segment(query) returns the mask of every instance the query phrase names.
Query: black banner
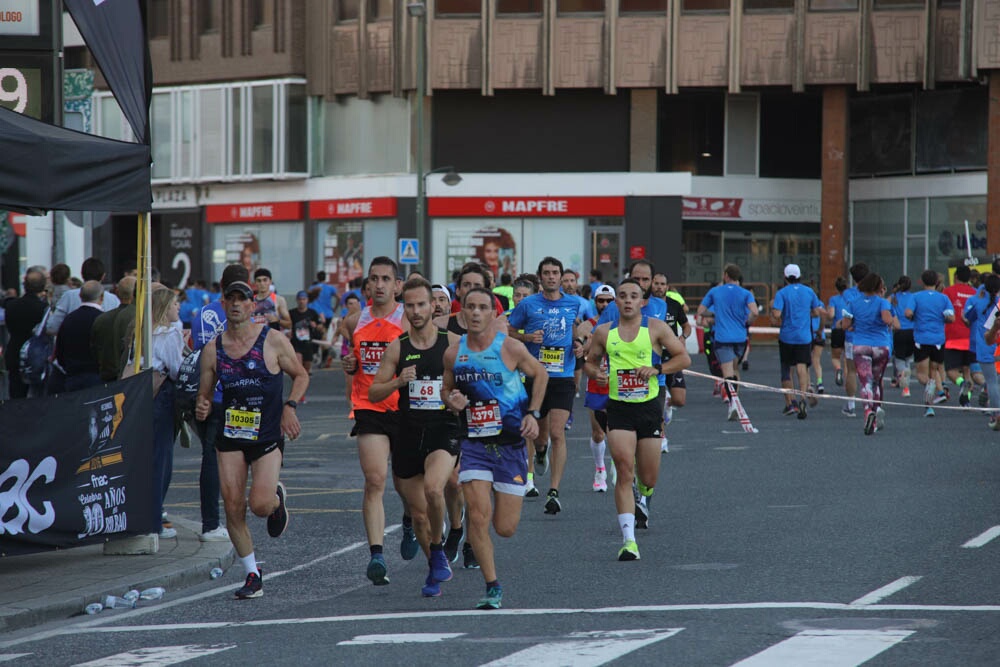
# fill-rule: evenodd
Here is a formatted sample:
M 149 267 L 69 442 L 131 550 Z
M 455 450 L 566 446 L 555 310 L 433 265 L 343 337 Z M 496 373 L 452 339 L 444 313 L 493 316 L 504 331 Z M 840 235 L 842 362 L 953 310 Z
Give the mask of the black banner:
M 159 530 L 151 496 L 153 430 L 152 425 L 153 392 L 149 372 L 92 389 L 49 397 L 0 402 L 0 557 L 105 542 L 120 536 L 146 534 Z

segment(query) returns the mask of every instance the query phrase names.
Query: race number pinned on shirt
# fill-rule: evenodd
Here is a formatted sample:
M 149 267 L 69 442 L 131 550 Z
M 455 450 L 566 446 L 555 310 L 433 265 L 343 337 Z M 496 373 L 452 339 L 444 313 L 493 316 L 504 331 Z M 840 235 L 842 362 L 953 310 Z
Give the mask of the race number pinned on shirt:
M 259 435 L 261 422 L 261 414 L 260 410 L 244 410 L 232 408 L 225 409 L 224 436 L 228 438 L 256 441 Z
M 502 417 L 497 399 L 491 399 L 487 401 L 476 401 L 467 406 L 468 438 L 482 438 L 498 436 L 502 430 Z
M 442 381 L 440 379 L 434 380 L 428 380 L 413 380 L 408 383 L 409 407 L 415 410 L 445 410 L 445 405 L 441 398 Z
M 639 400 L 647 398 L 649 394 L 649 380 L 640 378 L 637 369 L 617 369 L 617 383 L 619 400 Z
M 295 333 L 296 338 L 298 341 L 307 342 L 311 340 L 310 333 L 310 329 L 307 322 L 306 325 L 296 328 Z
M 360 341 L 361 355 L 361 369 L 364 375 L 376 375 L 378 371 L 383 354 L 388 346 L 388 342 L 376 341 Z
M 565 349 L 560 347 L 545 346 L 541 346 L 539 350 L 539 360 L 547 372 L 552 373 L 562 373 L 565 365 Z

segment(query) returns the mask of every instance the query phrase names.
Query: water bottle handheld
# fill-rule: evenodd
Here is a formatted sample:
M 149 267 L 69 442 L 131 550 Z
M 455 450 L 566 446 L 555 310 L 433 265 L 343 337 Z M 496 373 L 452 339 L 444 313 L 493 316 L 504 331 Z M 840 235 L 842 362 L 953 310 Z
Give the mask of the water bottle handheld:
M 104 608 L 100 602 L 88 604 L 85 608 L 85 613 L 89 615 L 99 614 Z
M 165 593 L 165 589 L 161 587 L 154 587 L 142 591 L 140 594 L 140 599 L 145 600 L 154 600 L 161 599 Z

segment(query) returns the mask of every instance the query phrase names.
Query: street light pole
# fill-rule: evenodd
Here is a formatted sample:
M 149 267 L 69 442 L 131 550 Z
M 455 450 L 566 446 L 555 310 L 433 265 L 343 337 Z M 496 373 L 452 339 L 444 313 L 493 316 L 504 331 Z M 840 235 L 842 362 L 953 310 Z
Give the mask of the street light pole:
M 425 41 L 426 19 L 426 4 L 420 0 L 407 5 L 407 12 L 417 19 L 417 56 L 415 101 L 416 105 L 416 166 L 415 170 L 417 181 L 416 216 L 416 234 L 420 255 L 419 269 L 426 273 L 424 260 L 429 250 L 424 242 L 426 223 L 426 176 L 424 172 L 424 143 L 425 139 L 424 118 L 424 106 L 426 90 L 426 48 Z

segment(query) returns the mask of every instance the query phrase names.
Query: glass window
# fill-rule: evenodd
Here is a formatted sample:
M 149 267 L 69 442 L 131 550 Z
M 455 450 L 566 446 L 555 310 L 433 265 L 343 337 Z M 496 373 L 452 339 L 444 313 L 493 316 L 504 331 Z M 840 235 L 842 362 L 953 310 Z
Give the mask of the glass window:
M 729 11 L 730 5 L 730 0 L 683 0 L 682 10 L 686 12 Z
M 251 22 L 254 29 L 272 25 L 274 10 L 273 0 L 251 0 Z
M 852 226 L 852 263 L 865 262 L 889 284 L 903 272 L 903 258 L 900 249 L 904 241 L 905 200 L 860 201 L 854 202 Z M 922 268 L 914 271 L 910 270 L 917 276 Z
M 174 176 L 178 178 L 189 178 L 193 176 L 194 145 L 194 118 L 193 91 L 189 89 L 179 92 L 179 117 L 178 168 Z
M 349 283 L 359 277 L 363 278 L 366 272 L 364 245 L 364 220 L 351 221 L 319 222 L 315 226 L 316 236 L 317 264 L 314 271 L 326 271 L 328 281 L 335 285 L 341 297 L 350 289 Z
M 244 123 L 242 97 L 243 89 L 236 87 L 231 90 L 231 114 L 232 124 L 230 130 L 231 163 L 230 168 L 230 174 L 235 175 L 242 175 L 244 172 L 242 161 L 243 155 L 243 131 Z
M 439 0 L 435 4 L 435 12 L 437 16 L 458 15 L 478 15 L 481 11 L 481 0 Z
M 255 86 L 251 88 L 252 135 L 251 144 L 252 148 L 251 161 L 253 174 L 267 174 L 275 171 L 274 158 L 274 131 L 275 127 L 274 108 L 274 88 L 271 84 L 263 86 Z
M 760 176 L 766 178 L 821 178 L 822 115 L 821 99 L 818 95 L 804 94 L 765 94 L 761 96 L 760 116 Z
M 784 10 L 791 11 L 794 7 L 794 0 L 744 0 L 744 11 L 750 12 L 764 10 Z
M 924 4 L 922 0 L 874 0 L 873 4 L 873 8 L 877 10 L 882 9 L 902 7 L 922 7 Z
M 282 171 L 296 173 L 308 173 L 308 98 L 304 84 L 288 84 L 286 88 L 285 133 L 284 139 L 285 145 L 285 164 Z
M 666 9 L 666 0 L 621 0 L 620 5 L 620 10 L 621 14 L 646 12 L 665 13 Z
M 542 0 L 497 0 L 497 14 L 541 14 L 543 10 Z
M 168 37 L 169 31 L 169 19 L 168 0 L 150 0 L 148 4 L 147 27 L 148 37 L 151 39 Z
M 948 266 L 960 265 L 968 255 L 965 233 L 965 221 L 969 222 L 969 232 L 973 256 L 988 262 L 990 257 L 986 253 L 987 230 L 986 217 L 986 196 L 935 198 L 929 200 L 929 232 L 928 245 L 929 267 L 943 273 Z
M 857 10 L 858 6 L 858 0 L 809 0 L 809 9 L 815 11 L 840 10 Z
M 152 151 L 152 179 L 169 179 L 172 174 L 172 138 L 171 96 L 169 92 L 162 92 L 153 94 L 151 106 L 150 118 Z
M 252 274 L 257 268 L 264 267 L 271 270 L 276 291 L 290 301 L 305 280 L 303 256 L 304 231 L 302 222 L 268 223 L 252 225 L 230 224 L 219 224 L 211 225 L 213 237 L 212 275 L 219 276 L 229 263 L 244 263 Z
M 753 94 L 729 95 L 727 99 L 726 156 L 726 170 L 728 174 L 756 175 L 758 166 L 758 138 L 759 134 L 758 105 L 758 96 Z
M 338 11 L 337 15 L 338 21 L 351 21 L 359 19 L 360 11 L 360 0 L 339 0 L 338 4 Z
M 916 172 L 921 173 L 970 169 L 986 169 L 988 136 L 987 123 L 988 108 L 987 87 L 978 86 L 973 88 L 918 92 L 916 98 Z
M 853 98 L 850 104 L 850 176 L 863 176 L 912 173 L 912 94 L 898 95 L 872 95 Z
M 110 95 L 99 97 L 100 129 L 100 136 L 118 140 L 128 140 L 124 131 L 126 124 L 124 117 L 114 97 Z
M 221 177 L 224 172 L 224 165 L 223 160 L 225 153 L 224 137 L 225 119 L 223 91 L 218 89 L 202 89 L 199 94 L 199 140 L 200 164 L 199 177 Z
M 368 0 L 368 20 L 392 19 L 394 9 L 393 0 Z
M 202 34 L 218 32 L 220 16 L 219 0 L 202 0 L 196 5 L 198 8 L 199 33 Z
M 708 284 L 720 280 L 722 270 L 721 257 L 721 232 L 685 230 L 682 235 L 682 262 L 680 279 L 676 282 L 697 283 L 704 283 L 701 289 L 696 290 L 698 300 L 707 292 Z
M 575 13 L 604 13 L 604 0 L 557 0 L 557 11 L 560 14 Z
M 663 171 L 689 171 L 696 175 L 706 175 L 719 176 L 723 174 L 725 97 L 723 93 L 707 93 L 668 95 L 661 93 L 658 111 L 658 170 Z

